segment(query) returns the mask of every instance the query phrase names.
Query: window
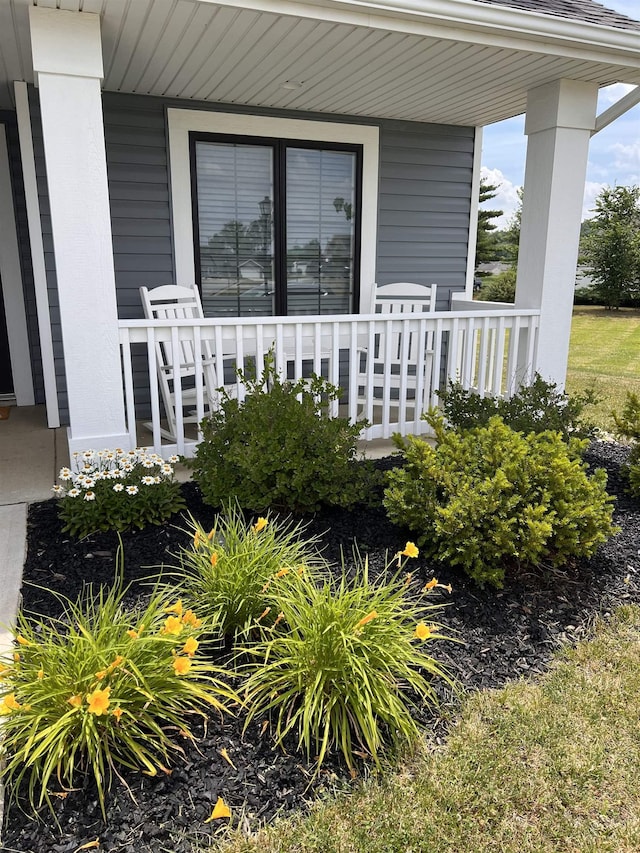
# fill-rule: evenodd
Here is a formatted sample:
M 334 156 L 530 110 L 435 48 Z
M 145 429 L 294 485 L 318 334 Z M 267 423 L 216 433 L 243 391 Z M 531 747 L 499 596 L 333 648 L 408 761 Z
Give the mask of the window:
M 282 140 L 265 140 L 192 133 L 190 139 L 196 279 L 200 285 L 205 313 L 212 316 L 232 316 L 351 313 L 356 302 L 358 277 L 361 147 Z
M 176 283 L 201 282 L 206 315 L 223 316 L 338 313 L 367 309 L 375 277 L 377 214 L 379 130 L 376 126 L 169 108 L 167 115 Z

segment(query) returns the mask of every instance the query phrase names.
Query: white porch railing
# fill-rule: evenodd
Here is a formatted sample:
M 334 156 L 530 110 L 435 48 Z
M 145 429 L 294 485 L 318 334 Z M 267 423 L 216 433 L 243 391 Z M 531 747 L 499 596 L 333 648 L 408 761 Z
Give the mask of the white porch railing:
M 262 372 L 265 354 L 272 348 L 278 372 L 292 380 L 318 373 L 343 389 L 342 399 L 331 404 L 330 415 L 345 415 L 353 422 L 365 417 L 371 424 L 361 435 L 366 440 L 391 437 L 392 432 L 422 434 L 430 429 L 420 416 L 431 405 L 438 405 L 437 390 L 453 380 L 484 394 L 509 396 L 521 383 L 530 380 L 535 365 L 539 311 L 502 307 L 489 309 L 484 305 L 471 310 L 401 315 L 345 315 L 304 317 L 216 318 L 192 321 L 120 320 L 119 324 L 128 429 L 132 446 L 153 444 L 155 451 L 166 457 L 174 453 L 192 456 L 200 436 L 192 425 L 185 428 L 182 401 L 188 392 L 176 370 L 175 388 L 176 436 L 167 443 L 161 436 L 163 414 L 158 386 L 157 344 L 162 343 L 169 354 L 180 351 L 179 341 L 190 340 L 199 354 L 208 345 L 217 362 L 220 383 L 223 364 L 225 388 L 243 400 L 246 391 L 235 370 Z M 204 364 L 196 357 L 194 406 L 198 422 L 206 413 L 206 396 L 203 387 Z M 136 424 L 136 408 L 148 418 L 151 432 Z

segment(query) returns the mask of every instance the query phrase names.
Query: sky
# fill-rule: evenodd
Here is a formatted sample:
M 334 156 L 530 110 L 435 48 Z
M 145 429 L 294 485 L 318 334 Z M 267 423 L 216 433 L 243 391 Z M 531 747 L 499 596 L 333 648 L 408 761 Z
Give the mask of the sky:
M 583 210 L 583 219 L 593 215 L 594 200 L 605 185 L 640 185 L 640 103 L 593 137 L 590 144 Z M 495 221 L 500 229 L 506 227 L 517 205 L 517 188 L 523 185 L 526 150 L 526 138 L 524 134 L 524 115 L 484 127 L 483 140 L 482 173 L 492 184 L 500 184 L 500 191 L 485 207 L 504 210 L 503 216 Z M 598 113 L 602 112 L 634 87 L 617 84 L 601 90 L 598 105 Z M 640 19 L 640 0 L 600 0 L 604 5 L 636 19 Z

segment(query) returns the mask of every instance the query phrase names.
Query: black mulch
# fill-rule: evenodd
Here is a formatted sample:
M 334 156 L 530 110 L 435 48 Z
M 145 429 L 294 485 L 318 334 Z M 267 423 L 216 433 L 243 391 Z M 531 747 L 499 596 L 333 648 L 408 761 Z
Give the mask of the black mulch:
M 37 821 L 13 807 L 5 817 L 4 850 L 22 853 L 73 853 L 98 838 L 100 850 L 127 853 L 193 853 L 219 830 L 215 822 L 205 823 L 219 795 L 232 807 L 235 818 L 248 828 L 303 807 L 318 791 L 348 786 L 350 777 L 339 758 L 330 759 L 317 780 L 310 785 L 313 769 L 289 743 L 286 751 L 273 747 L 260 720 L 242 735 L 242 717 L 224 720 L 212 719 L 195 746 L 184 744 L 184 756 L 177 755 L 171 775 L 154 778 L 127 773 L 124 782 L 116 779 L 108 799 L 108 823 L 104 825 L 91 784 L 56 801 L 57 824 L 45 810 Z M 586 457 L 590 465 L 608 470 L 608 490 L 617 497 L 615 519 L 621 530 L 590 560 L 582 560 L 562 571 L 548 570 L 512 578 L 501 591 L 479 588 L 463 574 L 435 567 L 420 557 L 411 565 L 425 582 L 435 574 L 441 583 L 450 583 L 454 591 L 433 600 L 449 603 L 441 620 L 465 642 L 461 644 L 441 643 L 436 652 L 465 689 L 496 688 L 511 679 L 543 672 L 557 646 L 578 640 L 588 632 L 595 618 L 620 604 L 640 601 L 640 504 L 627 497 L 620 467 L 629 452 L 617 444 L 593 443 Z M 61 533 L 54 500 L 31 506 L 25 581 L 37 586 L 23 586 L 24 605 L 28 610 L 53 614 L 57 603 L 38 587 L 52 587 L 74 599 L 84 583 L 108 583 L 113 579 L 117 540 L 112 534 L 98 534 L 80 543 Z M 321 534 L 328 558 L 339 561 L 341 549 L 348 555 L 356 541 L 361 553 L 369 553 L 372 569 L 383 569 L 387 556 L 404 547 L 411 534 L 389 523 L 381 507 L 361 507 L 352 511 L 326 510 L 309 519 L 309 532 Z M 174 526 L 166 526 L 124 535 L 125 578 L 132 583 L 149 576 L 149 567 L 167 563 L 188 537 Z M 200 501 L 196 486 L 187 483 L 184 488 L 190 511 L 206 526 L 212 522 L 213 512 Z M 443 724 L 428 711 L 418 712 L 427 729 L 438 741 L 444 734 Z M 455 699 L 440 687 L 443 702 L 455 706 Z M 378 463 L 384 468 L 397 463 L 390 457 Z M 219 753 L 225 747 L 234 768 Z

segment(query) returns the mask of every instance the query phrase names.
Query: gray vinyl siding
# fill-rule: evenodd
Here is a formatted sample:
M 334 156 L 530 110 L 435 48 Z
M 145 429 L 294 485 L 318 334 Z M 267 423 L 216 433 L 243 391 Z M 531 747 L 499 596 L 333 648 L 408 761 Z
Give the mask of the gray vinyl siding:
M 401 280 L 438 284 L 438 308 L 448 309 L 450 292 L 464 290 L 471 196 L 474 129 L 344 116 L 264 110 L 226 104 L 218 105 L 104 92 L 103 103 L 118 310 L 121 319 L 142 317 L 139 287 L 175 283 L 171 221 L 166 116 L 166 108 L 204 109 L 366 124 L 380 127 L 380 169 L 376 281 L 380 284 Z M 36 104 L 33 97 L 34 132 L 47 271 L 52 309 L 53 339 L 62 418 L 65 414 L 66 396 L 64 385 L 59 317 L 41 135 Z
M 31 365 L 34 388 L 35 402 L 39 404 L 44 402 L 44 385 L 33 274 L 23 178 L 15 112 L 0 112 L 0 120 L 6 129 L 10 173 L 13 192 L 14 207 L 22 280 Z
M 380 128 L 380 169 L 377 262 L 377 283 L 382 284 L 400 280 L 438 284 L 438 308 L 448 308 L 450 291 L 462 291 L 465 287 L 475 129 L 440 125 L 277 111 L 276 115 L 376 125 Z M 165 114 L 166 107 L 216 109 L 213 105 L 107 93 L 103 97 L 119 316 L 129 318 L 142 316 L 138 290 L 142 284 L 151 287 L 175 281 L 172 248 Z M 225 111 L 265 114 L 269 111 L 226 105 L 216 107 Z
M 438 308 L 442 310 L 449 308 L 450 292 L 465 289 L 474 141 L 474 128 L 419 124 L 410 122 L 382 122 L 381 127 L 377 262 L 377 284 L 384 284 L 399 280 L 438 285 Z

